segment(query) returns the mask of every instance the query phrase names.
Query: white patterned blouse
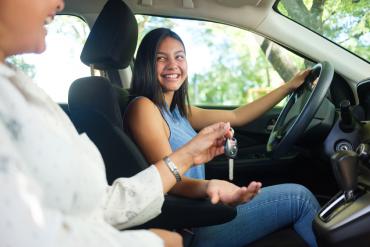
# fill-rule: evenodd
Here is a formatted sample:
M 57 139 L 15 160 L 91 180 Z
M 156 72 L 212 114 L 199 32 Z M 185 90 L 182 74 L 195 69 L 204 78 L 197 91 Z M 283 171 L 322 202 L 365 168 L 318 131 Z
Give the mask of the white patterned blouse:
M 112 247 L 117 246 L 163 246 L 162 240 L 153 233 L 146 230 L 119 230 L 143 223 L 159 214 L 164 199 L 161 178 L 154 165 L 133 177 L 117 179 L 112 186 L 108 186 L 105 175 L 104 163 L 98 150 L 85 134 L 79 135 L 66 114 L 40 89 L 22 73 L 14 70 L 8 66 L 0 63 L 0 246 L 16 247 L 25 246 L 39 247 L 44 246 Z

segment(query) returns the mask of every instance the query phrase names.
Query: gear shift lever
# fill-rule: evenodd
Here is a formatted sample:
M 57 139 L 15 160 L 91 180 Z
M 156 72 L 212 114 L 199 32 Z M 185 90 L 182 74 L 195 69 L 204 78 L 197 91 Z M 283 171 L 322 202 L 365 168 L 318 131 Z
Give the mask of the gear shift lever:
M 347 150 L 341 151 L 335 153 L 331 158 L 331 162 L 335 178 L 340 187 L 344 192 L 345 200 L 348 201 L 354 199 L 354 192 L 357 187 L 357 177 L 358 155 L 354 151 Z

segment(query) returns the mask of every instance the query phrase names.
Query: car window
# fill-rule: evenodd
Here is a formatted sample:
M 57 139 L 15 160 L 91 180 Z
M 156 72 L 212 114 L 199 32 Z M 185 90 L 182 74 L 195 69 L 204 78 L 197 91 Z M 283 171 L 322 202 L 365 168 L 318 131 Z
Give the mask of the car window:
M 80 18 L 75 16 L 63 15 L 58 15 L 51 24 L 47 26 L 48 33 L 46 37 L 46 44 L 47 48 L 45 52 L 37 55 L 32 54 L 13 56 L 6 61 L 14 64 L 32 78 L 35 82 L 51 96 L 54 101 L 61 103 L 66 103 L 68 98 L 68 92 L 70 85 L 75 79 L 86 76 L 91 75 L 89 67 L 84 65 L 80 60 L 80 53 L 89 33 L 89 26 Z
M 289 79 L 300 70 L 312 66 L 312 63 L 294 54 L 286 49 L 263 37 L 242 29 L 222 24 L 203 21 L 166 18 L 138 15 L 136 17 L 139 24 L 139 42 L 148 31 L 158 27 L 168 27 L 180 35 L 184 42 L 188 60 L 190 103 L 197 105 L 220 106 L 238 106 L 252 101 L 266 94 Z
M 330 40 L 340 46 L 348 50 L 367 61 L 370 62 L 370 0 L 343 0 L 339 1 L 335 0 L 322 1 L 304 0 L 296 1 L 282 0 L 277 2 L 275 9 L 283 15 L 293 20 Z

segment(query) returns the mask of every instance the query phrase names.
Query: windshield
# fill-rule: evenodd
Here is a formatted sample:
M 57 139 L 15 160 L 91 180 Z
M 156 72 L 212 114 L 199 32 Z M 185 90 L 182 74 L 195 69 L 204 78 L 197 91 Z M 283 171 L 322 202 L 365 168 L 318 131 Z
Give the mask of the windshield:
M 276 6 L 276 10 L 282 14 L 330 40 L 340 46 L 348 50 L 367 61 L 370 62 L 370 0 L 293 0 L 279 0 Z

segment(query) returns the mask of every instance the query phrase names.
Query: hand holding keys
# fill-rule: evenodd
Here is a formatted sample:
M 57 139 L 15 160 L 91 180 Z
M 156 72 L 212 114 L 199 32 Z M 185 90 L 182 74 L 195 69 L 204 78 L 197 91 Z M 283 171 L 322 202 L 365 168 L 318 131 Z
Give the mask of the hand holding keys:
M 233 137 L 229 138 L 227 138 L 225 143 L 224 150 L 225 155 L 229 158 L 229 180 L 233 180 L 234 162 L 234 158 L 236 157 L 238 150 L 237 144 L 237 140 Z M 231 131 L 234 132 L 232 128 L 231 127 Z

